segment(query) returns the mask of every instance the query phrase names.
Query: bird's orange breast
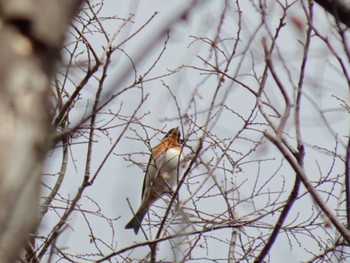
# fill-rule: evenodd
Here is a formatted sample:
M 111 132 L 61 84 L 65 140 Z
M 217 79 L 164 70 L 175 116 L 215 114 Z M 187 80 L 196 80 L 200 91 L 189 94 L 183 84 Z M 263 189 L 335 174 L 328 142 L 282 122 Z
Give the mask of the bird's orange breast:
M 152 149 L 152 155 L 154 159 L 156 159 L 165 151 L 170 148 L 178 148 L 179 152 L 181 151 L 181 148 L 178 142 L 177 143 L 177 138 L 169 138 L 165 140 L 160 142 L 159 144 Z

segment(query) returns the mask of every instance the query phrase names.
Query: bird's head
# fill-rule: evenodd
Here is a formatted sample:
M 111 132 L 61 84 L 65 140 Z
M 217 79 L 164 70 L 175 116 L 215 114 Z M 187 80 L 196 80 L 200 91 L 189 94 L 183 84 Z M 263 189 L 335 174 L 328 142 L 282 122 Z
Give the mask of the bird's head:
M 178 126 L 177 127 L 170 129 L 166 135 L 164 136 L 163 141 L 169 139 L 175 140 L 173 139 L 175 139 L 178 144 L 182 144 L 183 142 L 183 140 L 181 138 L 181 133 Z

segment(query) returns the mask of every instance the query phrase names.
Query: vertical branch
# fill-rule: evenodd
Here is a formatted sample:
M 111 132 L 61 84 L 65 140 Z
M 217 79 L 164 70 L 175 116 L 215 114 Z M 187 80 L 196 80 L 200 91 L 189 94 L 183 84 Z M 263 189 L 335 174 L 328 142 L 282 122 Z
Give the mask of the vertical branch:
M 89 139 L 86 160 L 85 171 L 83 180 L 72 201 L 71 202 L 69 207 L 61 217 L 59 221 L 53 229 L 53 230 L 49 237 L 45 242 L 43 246 L 38 254 L 38 258 L 42 258 L 46 252 L 49 247 L 53 244 L 59 235 L 68 218 L 74 210 L 83 193 L 86 188 L 91 185 L 89 181 L 90 177 L 90 169 L 92 150 L 93 141 L 95 126 L 96 116 L 98 112 L 98 106 L 103 88 L 103 86 L 107 73 L 106 72 L 110 62 L 110 57 L 111 53 L 108 53 L 107 59 L 104 65 L 101 78 L 99 84 L 95 97 L 95 99 L 92 111 L 93 113 L 91 117 L 90 124 Z

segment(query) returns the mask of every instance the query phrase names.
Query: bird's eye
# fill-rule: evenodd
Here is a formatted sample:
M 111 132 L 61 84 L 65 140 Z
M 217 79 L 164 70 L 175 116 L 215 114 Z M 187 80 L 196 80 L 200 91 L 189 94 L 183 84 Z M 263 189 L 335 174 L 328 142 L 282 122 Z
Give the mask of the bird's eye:
M 178 138 L 176 139 L 178 139 L 178 143 L 181 144 L 183 144 L 184 140 L 182 139 L 181 138 L 181 133 L 179 130 L 178 134 Z

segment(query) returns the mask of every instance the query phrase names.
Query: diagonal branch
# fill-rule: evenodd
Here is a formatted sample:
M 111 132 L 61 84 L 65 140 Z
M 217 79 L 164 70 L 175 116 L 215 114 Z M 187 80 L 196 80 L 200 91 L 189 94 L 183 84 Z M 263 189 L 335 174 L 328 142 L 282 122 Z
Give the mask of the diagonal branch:
M 312 185 L 304 171 L 304 170 L 299 164 L 295 157 L 288 151 L 280 139 L 273 136 L 266 132 L 264 132 L 265 137 L 275 145 L 286 159 L 294 170 L 316 203 L 339 232 L 348 244 L 350 244 L 350 233 L 344 226 L 337 218 L 334 214 L 324 202 L 322 198 L 316 190 Z

